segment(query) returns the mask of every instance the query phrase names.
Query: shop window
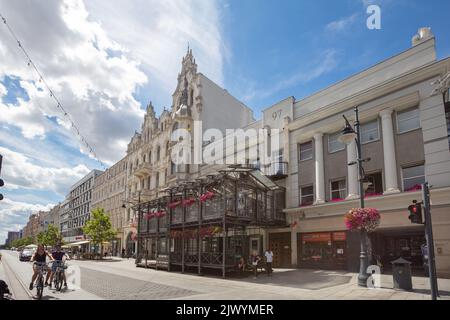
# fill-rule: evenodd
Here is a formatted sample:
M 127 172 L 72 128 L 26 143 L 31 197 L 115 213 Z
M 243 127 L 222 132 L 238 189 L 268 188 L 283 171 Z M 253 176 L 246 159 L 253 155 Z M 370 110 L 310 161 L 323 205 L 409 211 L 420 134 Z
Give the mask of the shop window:
M 300 206 L 308 206 L 313 204 L 314 200 L 314 190 L 313 185 L 311 185 L 309 186 L 301 187 L 300 190 Z
M 366 196 L 371 196 L 382 195 L 383 191 L 382 175 L 381 172 L 378 172 L 366 175 L 367 179 L 371 182 L 369 186 L 366 190 L 365 192 Z
M 421 190 L 421 185 L 425 182 L 425 178 L 424 165 L 418 165 L 420 166 L 415 166 L 402 169 L 403 187 L 404 192 L 413 191 Z
M 346 196 L 346 180 L 344 179 L 341 180 L 331 181 L 330 186 L 331 184 L 331 200 L 344 200 Z
M 339 141 L 339 138 L 342 134 L 342 132 L 340 131 L 333 134 L 328 135 L 328 149 L 329 153 L 332 153 L 346 149 L 345 148 L 345 144 Z
M 376 120 L 371 122 L 361 125 L 361 143 L 363 144 L 372 142 L 380 140 L 380 136 L 378 120 Z
M 310 142 L 304 143 L 299 145 L 299 160 L 302 161 L 308 160 L 312 159 L 312 141 L 308 141 Z
M 418 108 L 414 108 L 403 111 L 397 113 L 397 119 L 398 133 L 403 133 L 414 130 L 420 128 L 420 113 Z

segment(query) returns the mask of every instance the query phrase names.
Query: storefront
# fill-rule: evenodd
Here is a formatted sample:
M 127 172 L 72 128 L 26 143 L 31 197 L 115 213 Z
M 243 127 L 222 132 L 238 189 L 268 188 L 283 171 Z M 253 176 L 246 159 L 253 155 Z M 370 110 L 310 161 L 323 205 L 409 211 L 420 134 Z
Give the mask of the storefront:
M 421 226 L 416 227 L 408 227 L 392 229 L 379 230 L 371 235 L 371 241 L 373 256 L 375 260 L 383 266 L 383 271 L 389 271 L 391 268 L 391 262 L 401 257 L 411 262 L 411 266 L 415 274 L 419 275 L 424 272 L 423 263 L 422 246 L 426 244 L 424 228 Z
M 339 231 L 337 232 L 307 233 L 301 233 L 297 235 L 298 255 L 299 268 L 324 269 L 347 269 L 347 232 L 343 231 Z

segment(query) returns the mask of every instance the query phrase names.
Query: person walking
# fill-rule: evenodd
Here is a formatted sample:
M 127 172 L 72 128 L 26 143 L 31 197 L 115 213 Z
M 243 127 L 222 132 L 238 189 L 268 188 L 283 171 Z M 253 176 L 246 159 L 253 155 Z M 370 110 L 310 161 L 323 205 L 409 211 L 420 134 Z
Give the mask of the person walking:
M 265 251 L 266 265 L 266 269 L 268 276 L 272 276 L 273 271 L 272 267 L 273 259 L 273 252 L 269 249 Z

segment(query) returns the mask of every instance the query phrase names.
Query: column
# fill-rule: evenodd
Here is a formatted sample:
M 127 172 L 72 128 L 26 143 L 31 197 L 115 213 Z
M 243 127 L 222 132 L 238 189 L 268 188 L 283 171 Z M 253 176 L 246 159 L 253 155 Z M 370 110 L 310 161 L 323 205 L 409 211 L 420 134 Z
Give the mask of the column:
M 382 121 L 383 148 L 384 162 L 384 167 L 385 189 L 384 194 L 389 194 L 401 192 L 399 191 L 398 184 L 397 165 L 395 153 L 394 131 L 393 128 L 392 117 L 393 109 L 385 109 L 380 112 L 380 114 Z
M 347 165 L 348 170 L 347 179 L 347 187 L 348 195 L 346 199 L 359 199 L 359 182 L 358 167 L 356 163 L 352 165 L 348 165 L 348 163 L 355 162 L 357 161 L 357 149 L 356 142 L 353 140 L 351 144 L 347 145 Z
M 297 268 L 298 263 L 298 259 L 297 252 L 298 252 L 297 245 L 297 227 L 293 227 L 295 228 L 291 228 L 291 264 L 293 268 Z
M 325 203 L 325 194 L 324 173 L 324 165 L 323 142 L 323 133 L 317 133 L 314 135 L 315 147 L 315 204 L 320 204 Z

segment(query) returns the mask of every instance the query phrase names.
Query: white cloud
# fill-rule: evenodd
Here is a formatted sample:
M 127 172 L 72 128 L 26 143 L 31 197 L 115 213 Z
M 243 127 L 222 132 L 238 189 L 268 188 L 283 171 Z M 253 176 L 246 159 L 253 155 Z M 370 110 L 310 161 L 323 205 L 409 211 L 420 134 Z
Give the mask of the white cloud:
M 80 165 L 73 167 L 59 168 L 43 167 L 33 163 L 32 159 L 27 157 L 22 154 L 12 151 L 6 148 L 0 147 L 0 152 L 3 156 L 2 176 L 5 181 L 5 187 L 12 189 L 19 189 L 50 190 L 57 193 L 62 196 L 68 193 L 70 186 L 83 177 L 90 171 L 86 166 Z
M 340 32 L 345 31 L 356 21 L 360 14 L 356 13 L 352 15 L 335 21 L 330 22 L 326 27 L 326 30 L 332 32 Z
M 139 63 L 124 54 L 110 57 L 108 49 L 122 53 L 122 47 L 108 37 L 106 33 L 97 22 L 91 21 L 82 1 L 14 1 L 0 0 L 0 6 L 5 16 L 26 49 L 63 105 L 100 158 L 107 162 L 112 163 L 124 156 L 123 145 L 116 142 L 121 139 L 130 138 L 134 129 L 139 127 L 143 114 L 139 104 L 133 96 L 134 92 L 147 81 L 147 77 L 139 68 Z M 53 100 L 38 79 L 4 26 L 0 27 L 0 78 L 11 76 L 21 79 L 20 84 L 30 98 L 30 101 L 19 100 L 19 105 L 0 104 L 1 122 L 18 127 L 26 138 L 45 138 L 51 127 L 43 115 L 63 117 Z M 111 104 L 115 108 L 111 112 Z M 65 121 L 66 128 L 70 125 Z
M 7 90 L 5 86 L 1 83 L 0 84 L 0 98 L 1 98 L 7 94 L 8 91 Z M 1 99 L 0 100 L 1 102 Z
M 133 95 L 147 89 L 161 101 L 171 103 L 171 94 L 175 87 L 181 59 L 189 41 L 202 71 L 218 83 L 222 83 L 223 47 L 220 26 L 219 6 L 215 1 L 183 0 L 165 1 L 153 0 L 149 1 L 137 0 L 113 3 L 104 0 L 88 1 L 78 0 L 18 1 L 0 0 L 0 8 L 22 43 L 44 75 L 47 81 L 102 161 L 111 164 L 123 157 L 125 150 L 123 141 L 129 141 L 135 129 L 139 129 L 144 115 L 140 104 Z M 0 79 L 6 75 L 18 77 L 31 101 L 19 100 L 20 106 L 0 104 L 1 122 L 18 127 L 27 139 L 45 138 L 51 129 L 43 115 L 63 117 L 55 104 L 27 63 L 16 43 L 12 40 L 5 27 L 0 25 Z M 71 127 L 68 122 L 61 122 L 67 128 Z M 78 142 L 82 150 L 87 151 L 82 143 Z
M 34 212 L 41 211 L 49 210 L 54 206 L 50 204 L 45 206 L 41 205 L 32 204 L 24 202 L 17 202 L 6 198 L 7 199 L 2 200 L 2 205 L 0 209 L 0 244 L 3 244 L 7 236 L 7 231 L 19 231 L 27 223 L 29 215 Z
M 224 40 L 221 35 L 219 10 L 220 4 L 215 0 L 208 1 L 198 0 L 174 0 L 170 1 L 150 0 L 135 0 L 123 2 L 115 2 L 112 6 L 110 0 L 97 0 L 86 2 L 87 7 L 92 15 L 101 22 L 102 26 L 114 40 L 129 50 L 130 55 L 142 62 L 143 66 L 150 76 L 150 83 L 151 91 L 155 93 L 161 90 L 166 97 L 165 101 L 171 104 L 170 97 L 175 88 L 180 65 L 181 58 L 186 52 L 188 41 L 193 50 L 202 73 L 220 84 L 224 83 L 222 70 L 223 64 Z

